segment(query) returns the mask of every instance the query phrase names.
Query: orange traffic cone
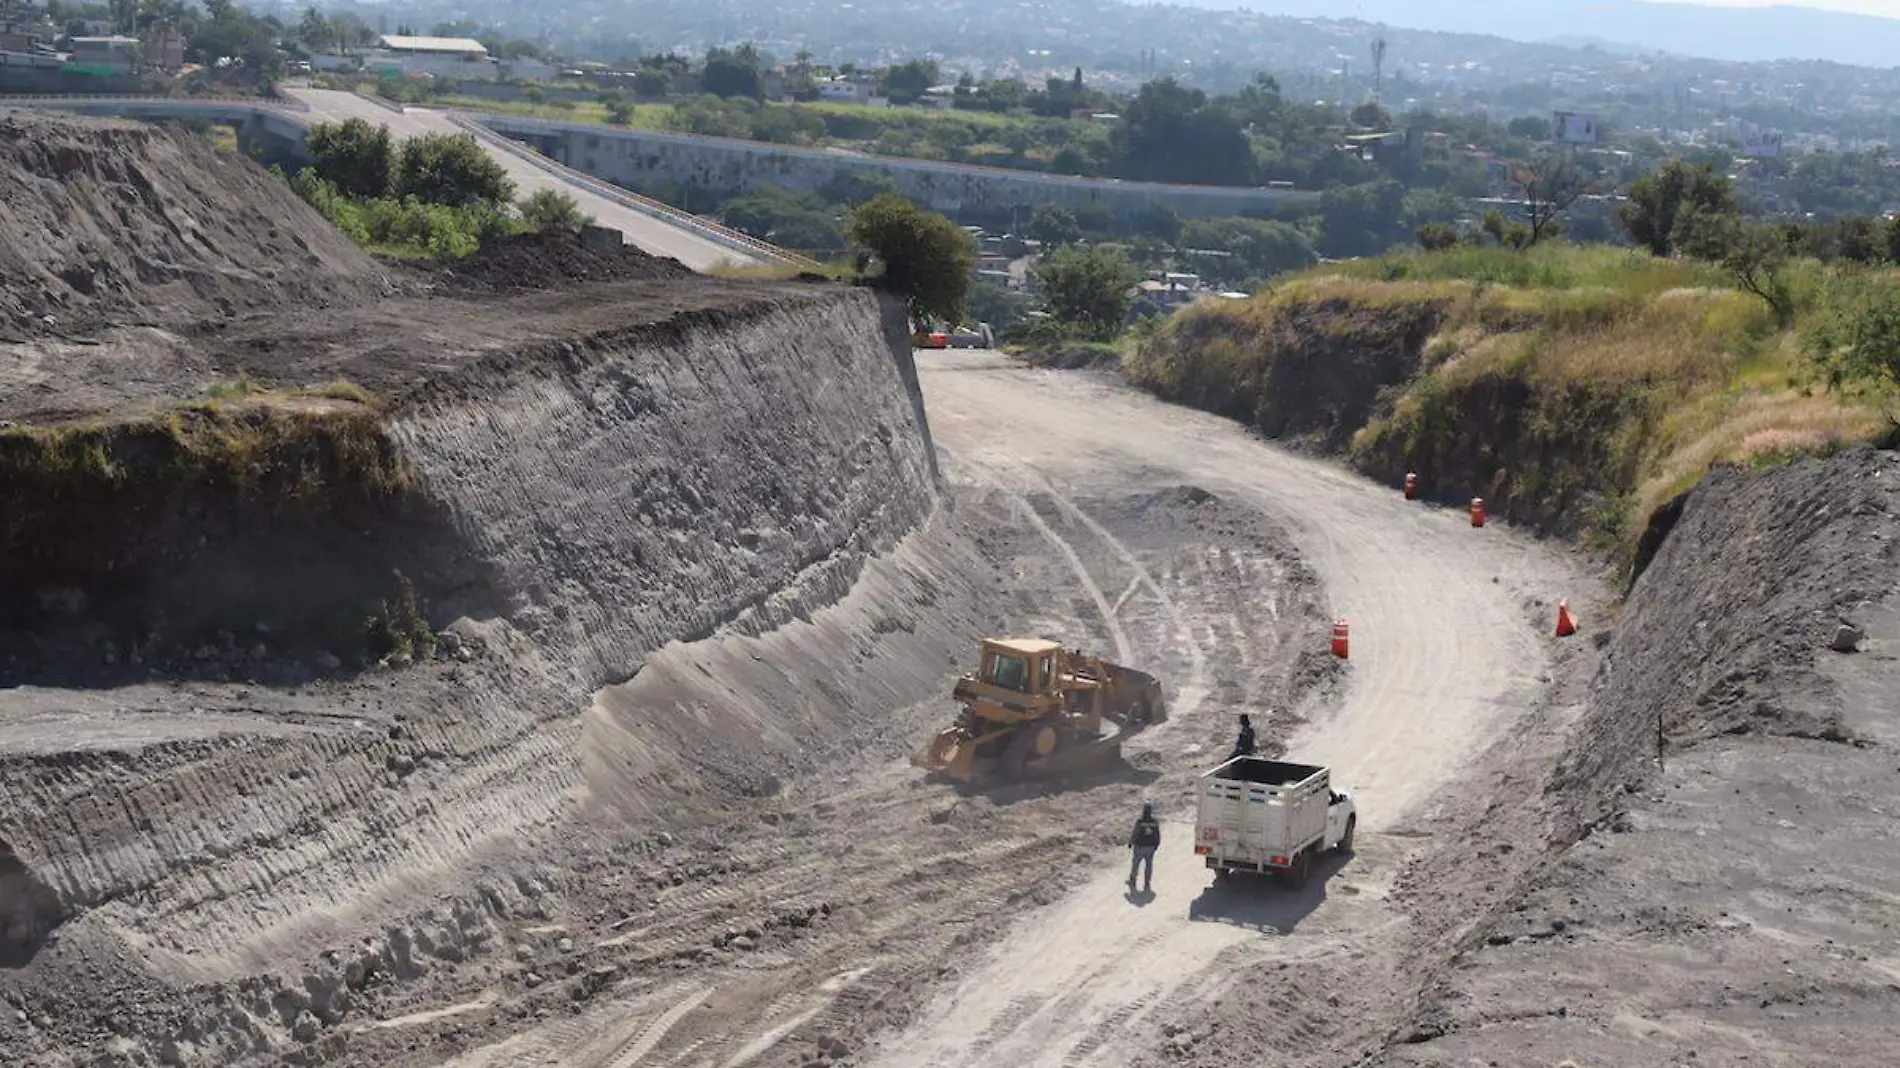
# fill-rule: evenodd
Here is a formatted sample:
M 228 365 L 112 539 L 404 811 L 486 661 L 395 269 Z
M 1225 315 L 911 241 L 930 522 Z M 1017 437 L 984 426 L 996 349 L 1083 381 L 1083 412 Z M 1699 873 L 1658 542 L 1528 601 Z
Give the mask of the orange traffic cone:
M 1418 496 L 1418 476 L 1414 473 L 1407 473 L 1404 478 L 1404 496 L 1406 500 L 1416 500 Z
M 1571 636 L 1577 632 L 1577 623 L 1568 606 L 1567 600 L 1559 602 L 1555 632 L 1556 636 L 1561 637 Z
M 1483 498 L 1473 497 L 1470 504 L 1470 515 L 1472 528 L 1480 528 L 1485 525 L 1486 511 Z
M 1348 624 L 1345 619 L 1335 620 L 1332 631 L 1331 646 L 1332 653 L 1336 658 L 1345 659 L 1349 657 L 1349 635 Z

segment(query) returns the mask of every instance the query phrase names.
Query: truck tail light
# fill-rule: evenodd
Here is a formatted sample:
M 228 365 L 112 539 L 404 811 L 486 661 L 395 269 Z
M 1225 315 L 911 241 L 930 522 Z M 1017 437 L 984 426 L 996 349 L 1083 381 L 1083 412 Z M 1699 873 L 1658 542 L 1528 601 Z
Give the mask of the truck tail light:
M 1286 866 L 1288 863 L 1288 858 L 1284 856 L 1274 856 L 1270 858 L 1270 863 L 1276 866 Z
M 1194 852 L 1198 855 L 1211 855 L 1211 848 L 1204 845 L 1197 845 Z

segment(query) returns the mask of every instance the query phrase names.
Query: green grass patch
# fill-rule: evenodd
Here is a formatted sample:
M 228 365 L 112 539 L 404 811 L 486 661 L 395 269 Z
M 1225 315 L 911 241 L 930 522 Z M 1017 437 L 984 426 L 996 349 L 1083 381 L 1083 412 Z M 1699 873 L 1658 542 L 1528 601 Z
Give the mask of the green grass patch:
M 38 495 L 164 493 L 183 483 L 224 490 L 238 496 L 320 506 L 349 495 L 383 499 L 407 493 L 414 480 L 386 434 L 379 408 L 359 386 L 339 381 L 312 390 L 272 391 L 243 380 L 214 383 L 204 397 L 121 420 L 0 428 L 0 486 L 24 499 Z

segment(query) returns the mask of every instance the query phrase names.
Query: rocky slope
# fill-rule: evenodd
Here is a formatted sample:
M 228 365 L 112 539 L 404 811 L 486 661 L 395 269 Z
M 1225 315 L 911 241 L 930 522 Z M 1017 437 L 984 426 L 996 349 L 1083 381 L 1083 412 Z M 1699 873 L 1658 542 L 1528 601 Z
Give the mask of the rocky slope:
M 104 324 L 177 324 L 301 303 L 336 305 L 378 294 L 394 281 L 282 184 L 243 158 L 219 154 L 204 137 L 127 121 L 56 116 L 26 110 L 0 109 L 0 264 L 0 339 L 53 334 L 83 336 Z
M 886 688 L 766 732 L 738 708 L 703 704 L 689 733 L 649 702 L 616 702 L 582 728 L 595 691 L 640 675 L 663 645 L 714 635 L 767 635 L 844 599 L 881 555 L 930 539 L 937 494 L 903 332 L 869 292 L 803 287 L 757 289 L 691 282 L 699 295 L 639 304 L 647 289 L 608 286 L 558 298 L 596 309 L 556 328 L 541 293 L 485 310 L 496 319 L 540 316 L 533 339 L 495 339 L 459 297 L 415 303 L 416 333 L 381 353 L 384 392 L 371 402 L 303 394 L 296 383 L 327 381 L 335 363 L 258 364 L 260 392 L 184 416 L 122 403 L 88 423 L 14 428 L 0 465 L 17 488 L 32 490 L 0 556 L 44 564 L 5 570 L 12 689 L 0 691 L 0 860 L 7 948 L 0 989 L 25 1015 L 0 1019 L 0 1044 L 34 1062 L 110 1040 L 125 1054 L 224 1064 L 243 1049 L 291 1049 L 342 1019 L 366 985 L 401 981 L 496 948 L 486 923 L 551 907 L 530 872 L 587 834 L 573 823 L 581 793 L 604 820 L 689 819 L 688 801 L 756 795 L 902 696 L 932 691 L 967 633 L 891 631 L 854 656 L 887 668 Z M 939 585 L 960 569 L 923 562 L 884 579 L 883 614 L 913 599 L 942 600 L 948 621 L 965 593 Z M 356 466 L 333 461 L 351 441 L 381 459 Z M 459 358 L 432 362 L 440 338 L 460 332 Z M 238 345 L 199 356 L 222 368 Z M 359 656 L 390 665 L 359 675 Z M 110 985 L 83 978 L 114 968 Z

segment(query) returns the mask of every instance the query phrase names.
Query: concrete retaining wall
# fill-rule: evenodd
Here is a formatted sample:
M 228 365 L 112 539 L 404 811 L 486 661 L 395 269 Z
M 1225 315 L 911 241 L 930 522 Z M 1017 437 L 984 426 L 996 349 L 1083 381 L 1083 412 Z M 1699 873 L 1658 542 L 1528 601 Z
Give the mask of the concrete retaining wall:
M 589 124 L 562 123 L 474 112 L 465 116 L 507 137 L 526 143 L 557 162 L 634 189 L 667 182 L 728 194 L 748 193 L 766 185 L 793 190 L 816 190 L 842 175 L 887 175 L 907 197 L 934 210 L 949 213 L 1010 211 L 1051 203 L 1074 209 L 1100 205 L 1122 218 L 1132 218 L 1163 204 L 1185 218 L 1223 217 L 1317 202 L 1316 193 L 1282 189 L 1198 186 L 1077 178 L 1032 172 L 912 160 L 709 137 L 646 132 Z

